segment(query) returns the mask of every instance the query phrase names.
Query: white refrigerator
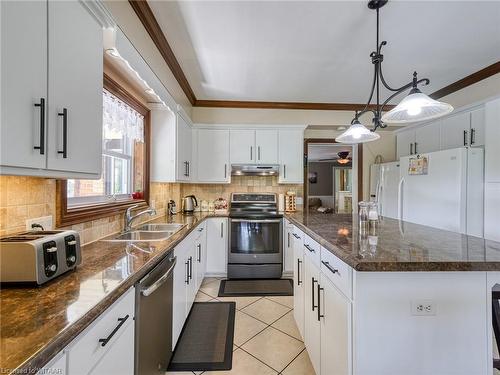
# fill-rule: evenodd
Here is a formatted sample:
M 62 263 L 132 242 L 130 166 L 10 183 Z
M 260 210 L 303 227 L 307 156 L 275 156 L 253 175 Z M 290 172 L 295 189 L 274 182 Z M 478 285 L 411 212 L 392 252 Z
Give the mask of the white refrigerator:
M 400 178 L 400 166 L 399 162 L 388 162 L 390 163 L 375 164 L 371 165 L 370 172 L 370 200 L 378 203 L 381 216 L 398 219 L 398 185 Z
M 419 175 L 409 174 L 410 160 L 417 156 L 409 156 L 400 158 L 400 180 L 398 186 L 398 218 L 406 221 L 475 236 L 483 238 L 484 152 L 483 148 L 469 148 L 464 147 L 418 155 L 422 157 L 426 157 L 428 161 L 427 173 Z

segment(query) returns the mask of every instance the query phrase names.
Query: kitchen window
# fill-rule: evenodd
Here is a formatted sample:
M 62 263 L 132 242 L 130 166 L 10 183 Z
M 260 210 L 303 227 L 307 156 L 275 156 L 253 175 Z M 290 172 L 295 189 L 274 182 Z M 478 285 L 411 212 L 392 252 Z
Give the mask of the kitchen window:
M 97 180 L 87 180 L 71 179 L 59 182 L 58 187 L 59 202 L 61 207 L 58 221 L 58 225 L 67 225 L 120 213 L 130 205 L 139 203 L 145 205 L 148 199 L 149 186 L 148 167 L 149 110 L 128 93 L 112 79 L 105 75 L 104 79 L 103 102 L 103 133 L 102 156 L 102 177 Z

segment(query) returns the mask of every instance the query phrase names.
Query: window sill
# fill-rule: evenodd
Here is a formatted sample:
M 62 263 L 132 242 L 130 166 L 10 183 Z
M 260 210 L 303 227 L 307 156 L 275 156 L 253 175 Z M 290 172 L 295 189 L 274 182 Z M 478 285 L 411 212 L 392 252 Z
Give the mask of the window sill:
M 148 206 L 147 201 L 142 199 L 130 199 L 128 200 L 116 201 L 109 203 L 101 203 L 92 205 L 76 207 L 64 207 L 60 210 L 61 214 L 57 219 L 57 226 L 60 227 L 77 224 L 124 213 L 126 209 L 134 205 L 139 205 L 139 208 L 143 208 Z

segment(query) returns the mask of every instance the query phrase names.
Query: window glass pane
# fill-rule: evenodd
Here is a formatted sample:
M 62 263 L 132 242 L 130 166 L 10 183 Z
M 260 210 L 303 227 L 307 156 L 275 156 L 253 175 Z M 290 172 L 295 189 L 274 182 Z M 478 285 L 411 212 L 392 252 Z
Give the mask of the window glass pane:
M 68 206 L 75 206 L 106 202 L 117 199 L 128 199 L 134 191 L 143 190 L 143 172 L 145 151 L 143 143 L 143 117 L 127 105 L 106 91 L 104 97 L 103 156 L 102 177 L 98 180 L 68 180 L 67 187 Z

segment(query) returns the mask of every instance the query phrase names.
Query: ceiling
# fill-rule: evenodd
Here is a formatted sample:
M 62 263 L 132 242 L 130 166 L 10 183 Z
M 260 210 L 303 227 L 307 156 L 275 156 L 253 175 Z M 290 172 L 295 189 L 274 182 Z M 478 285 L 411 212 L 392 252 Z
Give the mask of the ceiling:
M 328 144 L 308 144 L 308 155 L 307 157 L 308 161 L 321 161 L 331 159 L 338 159 L 338 153 L 342 151 L 347 151 L 351 152 L 353 147 L 348 145 Z M 349 158 L 353 155 L 349 154 Z
M 263 101 L 365 103 L 370 87 L 373 67 L 369 55 L 375 46 L 375 12 L 368 9 L 365 1 L 148 1 L 148 2 L 197 98 L 202 99 Z M 393 0 L 381 9 L 381 39 L 389 41 L 383 52 L 385 77 L 393 87 L 401 86 L 409 81 L 414 70 L 431 79 L 431 85 L 424 90 L 430 93 L 500 60 L 500 1 L 399 1 Z

